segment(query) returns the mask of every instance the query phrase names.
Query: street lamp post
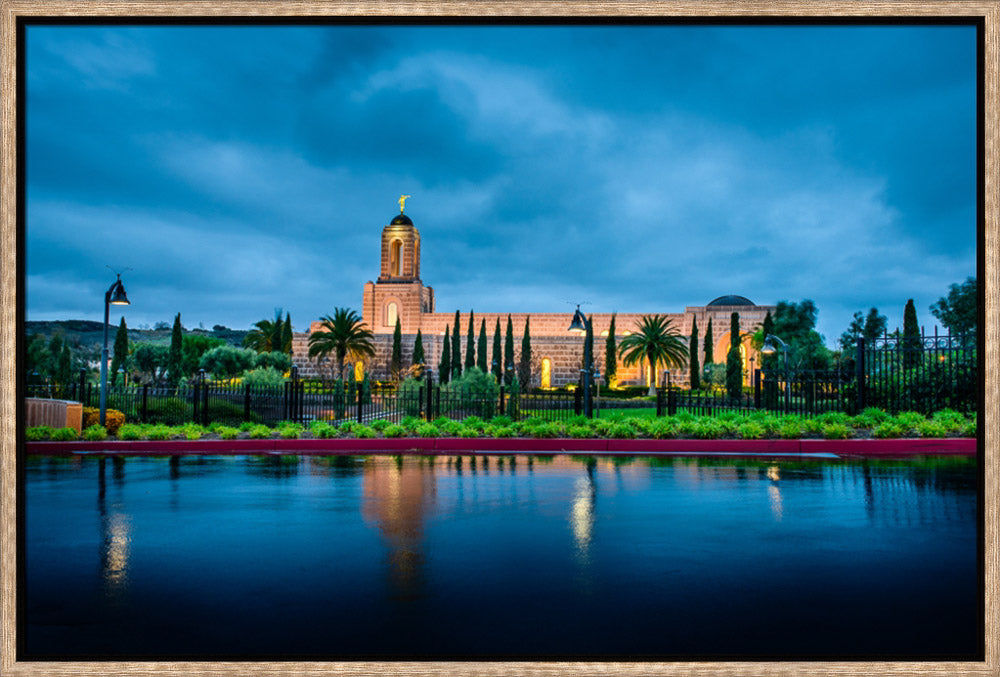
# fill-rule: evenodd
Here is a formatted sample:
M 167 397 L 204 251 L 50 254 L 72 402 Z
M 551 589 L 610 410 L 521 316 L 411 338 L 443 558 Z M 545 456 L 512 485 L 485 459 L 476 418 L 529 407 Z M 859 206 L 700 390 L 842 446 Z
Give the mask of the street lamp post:
M 584 346 L 583 367 L 580 372 L 583 374 L 584 406 L 584 415 L 591 419 L 593 415 L 593 405 L 590 394 L 591 379 L 594 372 L 594 368 L 592 351 L 592 347 L 589 342 L 585 339 Z M 569 329 L 567 330 L 581 333 L 585 335 L 589 328 L 592 333 L 592 323 L 580 310 L 578 304 Z
M 768 333 L 765 337 L 763 345 L 760 352 L 765 355 L 773 354 L 779 348 L 783 351 L 784 359 L 785 393 L 785 411 L 788 412 L 790 405 L 790 389 L 788 359 L 788 346 L 781 339 L 774 335 Z
M 115 281 L 106 292 L 104 298 L 104 313 L 103 344 L 101 356 L 99 424 L 104 426 L 106 421 L 107 380 L 108 360 L 108 337 L 109 305 L 129 305 L 125 290 L 118 273 Z

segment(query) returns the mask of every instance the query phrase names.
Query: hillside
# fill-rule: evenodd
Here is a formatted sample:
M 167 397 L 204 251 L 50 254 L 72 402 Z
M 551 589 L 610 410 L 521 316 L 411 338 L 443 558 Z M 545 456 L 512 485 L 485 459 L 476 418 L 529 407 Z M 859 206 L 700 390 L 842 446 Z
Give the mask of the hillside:
M 47 339 L 60 332 L 66 341 L 75 349 L 91 355 L 93 359 L 99 359 L 103 331 L 102 322 L 79 320 L 64 320 L 60 321 L 25 321 L 25 336 L 42 335 Z M 184 335 L 194 335 L 209 336 L 221 339 L 234 346 L 240 346 L 249 330 L 237 330 L 217 325 L 212 330 L 200 329 L 184 329 Z M 171 328 L 162 329 L 128 329 L 129 340 L 133 342 L 158 343 L 169 344 L 171 336 Z M 109 350 L 113 343 L 118 325 L 110 325 L 109 330 Z

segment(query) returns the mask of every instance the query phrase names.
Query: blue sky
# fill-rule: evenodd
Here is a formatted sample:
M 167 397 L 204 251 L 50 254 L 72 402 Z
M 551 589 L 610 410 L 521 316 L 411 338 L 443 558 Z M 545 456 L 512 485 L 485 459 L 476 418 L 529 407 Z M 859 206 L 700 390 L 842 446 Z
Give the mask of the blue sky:
M 101 320 L 103 294 L 120 268 L 132 303 L 124 312 L 129 326 L 152 325 L 181 313 L 185 326 L 246 328 L 282 307 L 299 331 L 340 305 L 360 310 L 362 285 L 378 276 L 380 230 L 398 211 L 399 194 L 410 194 L 405 210 L 422 233 L 422 281 L 434 287 L 439 311 L 570 312 L 578 301 L 590 312 L 675 312 L 733 292 L 763 303 L 811 298 L 819 308 L 819 329 L 831 347 L 857 311 L 876 306 L 898 327 L 907 298 L 914 298 L 921 324 L 933 329 L 929 305 L 976 271 L 976 50 L 972 26 L 46 26 L 26 29 L 26 318 Z

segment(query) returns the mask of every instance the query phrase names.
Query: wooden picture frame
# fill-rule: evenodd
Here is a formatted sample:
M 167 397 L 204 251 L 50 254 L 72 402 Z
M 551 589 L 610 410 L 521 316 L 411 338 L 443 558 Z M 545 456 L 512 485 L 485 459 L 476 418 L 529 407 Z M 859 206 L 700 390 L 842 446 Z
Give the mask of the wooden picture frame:
M 3 358 L 0 364 L 0 440 L 0 555 L 2 594 L 0 624 L 0 671 L 5 675 L 109 675 L 116 674 L 215 675 L 359 675 L 363 674 L 532 675 L 873 675 L 1000 675 L 1000 592 L 998 538 L 998 436 L 997 413 L 1000 409 L 1000 287 L 1000 90 L 1000 4 L 998 0 L 939 2 L 850 1 L 834 2 L 808 0 L 752 3 L 741 1 L 656 1 L 544 0 L 475 2 L 467 0 L 398 1 L 394 2 L 297 0 L 264 2 L 228 0 L 144 0 L 123 2 L 75 0 L 0 0 L 2 45 L 2 183 L 0 187 L 0 272 L 3 298 L 0 331 Z M 17 279 L 18 181 L 24 177 L 18 165 L 17 78 L 23 74 L 18 65 L 17 21 L 29 17 L 96 18 L 121 17 L 197 17 L 220 21 L 237 18 L 277 17 L 469 17 L 529 18 L 533 17 L 670 18 L 802 18 L 893 19 L 911 17 L 962 17 L 981 21 L 984 40 L 983 139 L 983 237 L 979 243 L 984 264 L 980 286 L 985 292 L 985 420 L 980 433 L 984 451 L 986 654 L 983 662 L 606 662 L 243 662 L 34 662 L 17 660 L 16 651 L 16 508 L 16 434 L 19 409 L 15 385 L 17 305 L 24 283 Z

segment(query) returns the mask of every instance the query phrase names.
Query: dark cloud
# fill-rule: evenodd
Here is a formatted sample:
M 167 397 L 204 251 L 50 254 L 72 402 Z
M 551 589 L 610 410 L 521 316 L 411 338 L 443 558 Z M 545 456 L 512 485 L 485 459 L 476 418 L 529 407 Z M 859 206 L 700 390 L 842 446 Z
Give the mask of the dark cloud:
M 320 27 L 33 27 L 29 28 L 27 55 L 28 318 L 98 317 L 100 295 L 114 277 L 105 266 L 129 267 L 130 321 L 152 324 L 181 311 L 186 323 L 245 327 L 282 306 L 299 328 L 338 305 L 359 308 L 362 284 L 377 275 L 379 232 L 395 213 L 398 194 L 412 194 L 406 209 L 422 231 L 424 282 L 435 287 L 440 308 L 552 312 L 572 301 L 589 300 L 593 311 L 671 311 L 734 292 L 762 303 L 813 298 L 820 310 L 821 331 L 833 342 L 856 311 L 876 305 L 897 324 L 907 297 L 923 309 L 975 270 L 975 31 L 966 27 L 606 27 Z

